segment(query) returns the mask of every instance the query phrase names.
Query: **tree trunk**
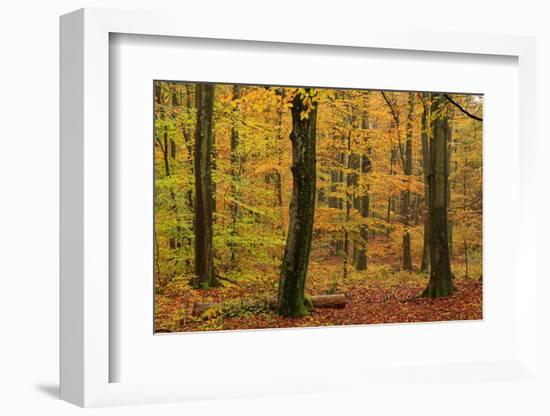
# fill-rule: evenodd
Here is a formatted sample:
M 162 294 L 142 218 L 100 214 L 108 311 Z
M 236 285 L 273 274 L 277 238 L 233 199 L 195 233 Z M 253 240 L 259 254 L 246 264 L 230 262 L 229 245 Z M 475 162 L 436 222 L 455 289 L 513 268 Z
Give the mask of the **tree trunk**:
M 422 164 L 424 176 L 424 210 L 423 221 L 424 225 L 423 234 L 423 248 L 420 272 L 429 272 L 429 208 L 428 174 L 429 168 L 429 109 L 428 94 L 423 92 L 422 96 L 423 104 L 423 111 L 421 121 L 421 133 L 422 155 Z
M 394 203 L 394 199 L 390 196 L 387 203 L 387 211 L 386 216 L 387 228 L 386 233 L 388 240 L 391 232 L 391 214 L 393 207 Z M 397 151 L 395 147 L 396 146 L 392 146 L 390 153 L 390 167 L 389 174 L 390 176 L 394 175 L 394 165 Z
M 311 306 L 305 299 L 305 287 L 311 244 L 315 204 L 316 186 L 316 120 L 317 112 L 316 103 L 310 100 L 311 94 L 310 89 L 305 89 L 304 98 L 297 91 L 293 99 L 291 111 L 292 119 L 292 130 L 290 134 L 290 139 L 292 143 L 292 167 L 293 185 L 289 213 L 289 227 L 281 270 L 278 293 L 278 314 L 282 316 L 298 317 L 307 315 Z
M 173 139 L 169 140 L 168 135 L 168 129 L 166 125 L 164 125 L 163 132 L 163 140 L 157 139 L 157 143 L 162 152 L 164 164 L 165 174 L 166 177 L 170 177 L 172 173 L 170 165 L 170 157 L 169 152 L 171 152 Z M 181 242 L 179 238 L 181 234 L 181 229 L 178 218 L 176 195 L 172 187 L 169 191 L 172 202 L 172 205 L 170 209 L 174 214 L 176 218 L 176 232 L 177 238 L 172 236 L 169 240 L 169 246 L 171 250 L 175 250 L 181 246 Z M 159 81 L 155 87 L 155 100 L 160 110 L 160 119 L 164 121 L 166 120 L 166 107 L 167 105 L 163 97 L 162 85 Z M 173 262 L 177 265 L 177 259 Z
M 172 82 L 171 87 L 171 101 L 172 109 L 173 109 L 180 106 L 181 104 L 177 94 L 177 84 Z M 170 156 L 172 159 L 176 159 L 177 153 L 177 146 L 175 140 L 172 138 L 170 141 Z M 177 112 L 173 110 L 173 111 L 174 116 Z
M 463 204 L 464 218 L 466 218 L 467 204 L 466 200 L 467 196 L 467 180 L 468 182 L 467 173 L 468 160 L 466 148 L 464 148 L 464 156 L 463 189 Z M 465 226 L 463 232 L 463 245 L 465 265 L 465 279 L 469 278 L 469 264 L 468 251 L 468 247 L 467 232 L 466 234 L 467 227 Z M 466 221 L 463 222 L 466 226 Z
M 448 238 L 448 226 L 447 222 L 448 196 L 447 192 L 448 180 L 446 165 L 446 160 L 448 156 L 447 145 L 449 130 L 449 125 L 445 106 L 446 100 L 443 94 L 433 95 L 431 107 L 432 120 L 431 125 L 429 173 L 428 175 L 429 193 L 430 264 L 431 268 L 429 282 L 422 295 L 430 298 L 449 296 L 456 290 L 453 283 L 450 262 Z
M 354 261 L 355 269 L 359 271 L 367 269 L 368 262 L 367 257 L 367 248 L 369 233 L 368 227 L 361 224 L 359 234 L 359 239 L 354 246 L 357 245 L 354 256 Z M 357 208 L 362 218 L 368 218 L 370 211 L 370 202 L 368 188 L 365 194 L 358 198 L 358 206 Z M 370 173 L 371 167 L 370 155 L 361 155 L 361 164 L 360 169 L 362 174 Z M 365 140 L 368 146 L 369 135 L 368 132 L 369 127 L 368 114 L 365 113 L 362 119 L 362 129 L 366 131 Z M 367 147 L 367 152 L 370 153 L 370 147 Z
M 191 139 L 191 135 L 192 131 L 188 124 L 189 123 L 184 123 L 182 130 L 184 140 L 188 155 L 189 160 L 193 160 L 194 154 L 193 144 Z M 193 111 L 192 88 L 190 84 L 185 84 L 186 108 L 187 115 L 189 118 L 192 111 Z M 187 203 L 190 210 L 194 209 L 193 192 L 191 188 L 187 192 Z M 191 164 L 191 174 L 195 173 L 194 172 L 194 168 Z
M 412 270 L 411 251 L 411 241 L 409 228 L 410 224 L 410 199 L 411 195 L 410 190 L 407 190 L 402 193 L 402 199 L 403 203 L 402 210 L 402 219 L 404 227 L 402 249 L 403 247 L 402 260 L 402 270 Z M 404 169 L 404 175 L 410 177 L 412 174 L 412 144 L 413 126 L 414 104 L 414 93 L 410 92 L 408 99 L 408 115 L 406 129 L 406 135 Z
M 161 269 L 160 264 L 160 256 L 158 238 L 156 231 L 155 230 L 154 235 L 155 255 L 155 259 L 156 273 L 158 290 L 161 291 L 162 289 Z
M 447 187 L 447 195 L 448 217 L 448 227 L 449 249 L 449 256 L 451 260 L 453 256 L 453 225 L 451 201 L 451 181 L 449 178 L 449 183 Z M 450 178 L 451 176 L 451 163 L 453 143 L 451 142 L 453 141 L 452 137 L 453 129 L 452 110 L 450 110 L 449 129 L 447 140 L 447 150 L 446 169 L 447 177 Z
M 231 145 L 231 175 L 232 179 L 231 186 L 231 194 L 232 198 L 231 209 L 231 229 L 230 234 L 233 240 L 236 235 L 236 229 L 239 212 L 239 207 L 238 203 L 240 199 L 240 167 L 239 144 L 240 140 L 238 128 L 239 114 L 239 110 L 238 105 L 234 105 L 232 113 Z M 232 239 L 229 244 L 231 255 L 230 260 L 233 267 L 235 265 L 236 255 L 236 250 L 235 243 Z M 240 85 L 233 85 L 233 100 L 235 101 L 240 98 Z
M 278 119 L 277 130 L 277 162 L 278 166 L 274 173 L 275 182 L 274 180 L 275 192 L 275 200 L 276 206 L 281 207 L 283 206 L 282 187 L 282 177 L 281 173 L 282 167 L 282 148 L 281 150 L 282 142 L 283 116 L 283 106 L 282 102 L 277 108 Z M 280 92 L 282 100 L 284 97 L 284 90 L 285 89 L 281 88 Z
M 345 215 L 343 247 L 344 252 L 343 261 L 343 280 L 347 279 L 350 248 L 350 242 L 348 226 L 353 200 L 353 192 L 351 188 L 355 186 L 354 182 L 356 182 L 356 175 L 350 173 L 352 157 L 351 158 L 352 144 L 352 136 L 351 131 L 353 127 L 351 118 L 350 116 L 349 128 L 347 140 L 347 151 L 345 155 L 346 178 L 345 195 Z
M 195 133 L 195 233 L 195 272 L 194 287 L 204 289 L 218 285 L 213 266 L 213 235 L 212 231 L 213 211 L 212 157 L 213 133 L 213 118 L 214 84 L 196 84 L 196 99 L 197 121 Z
M 341 196 L 342 188 L 346 188 L 341 185 L 344 181 L 344 174 L 343 170 L 345 166 L 345 152 L 337 152 L 336 158 L 337 168 L 330 169 L 331 175 L 331 185 L 330 189 L 331 195 L 329 196 L 328 203 L 329 208 L 332 208 L 340 210 L 344 210 L 344 200 Z M 336 237 L 333 235 L 332 246 L 336 255 L 338 255 L 344 250 L 344 240 L 337 232 Z M 345 138 L 341 139 L 345 141 Z

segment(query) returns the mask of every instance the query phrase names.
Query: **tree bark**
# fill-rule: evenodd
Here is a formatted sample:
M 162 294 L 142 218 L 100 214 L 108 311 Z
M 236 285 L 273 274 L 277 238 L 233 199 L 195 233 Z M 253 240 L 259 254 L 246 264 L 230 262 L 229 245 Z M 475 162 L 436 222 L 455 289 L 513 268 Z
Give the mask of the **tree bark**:
M 453 229 L 454 223 L 452 217 L 451 194 L 451 178 L 449 181 L 447 188 L 447 195 L 448 217 L 448 227 L 449 249 L 449 256 L 451 260 L 453 256 Z M 451 164 L 453 144 L 453 140 L 452 136 L 453 130 L 453 126 L 452 111 L 450 111 L 449 124 L 449 129 L 447 139 L 447 150 L 446 169 L 447 177 L 450 178 L 451 176 Z M 448 95 L 446 95 L 447 100 L 448 99 Z
M 155 260 L 156 272 L 158 291 L 162 290 L 161 268 L 160 265 L 160 253 L 159 248 L 158 237 L 156 232 L 155 230 L 154 234 L 155 256 Z
M 182 130 L 184 140 L 188 155 L 189 160 L 193 160 L 194 152 L 191 133 L 192 133 L 191 129 L 188 123 L 184 123 Z M 193 110 L 192 88 L 190 84 L 186 83 L 185 87 L 186 109 L 187 117 L 189 117 Z M 194 209 L 193 192 L 191 188 L 187 192 L 187 203 L 190 210 Z M 191 174 L 194 174 L 194 168 L 191 164 Z
M 428 179 L 429 191 L 430 267 L 430 276 L 428 285 L 422 294 L 422 296 L 431 298 L 449 296 L 456 290 L 453 284 L 449 253 L 447 216 L 448 212 L 448 195 L 447 190 L 448 184 L 447 165 L 446 161 L 448 156 L 447 146 L 449 131 L 449 125 L 445 105 L 446 100 L 443 94 L 433 95 L 431 107 L 432 120 L 431 125 L 432 133 L 430 139 L 430 158 Z
M 423 232 L 423 247 L 420 272 L 425 272 L 429 271 L 429 214 L 428 210 L 429 198 L 428 180 L 429 162 L 429 107 L 428 96 L 427 92 L 422 94 L 423 110 L 421 121 L 421 133 L 422 155 L 422 162 L 424 181 L 424 210 L 423 221 L 424 225 Z
M 394 200 L 392 196 L 388 197 L 387 207 L 386 220 L 387 224 L 386 235 L 389 240 L 391 230 L 391 214 L 394 204 Z M 390 167 L 389 174 L 390 176 L 394 175 L 394 165 L 396 157 L 397 150 L 393 144 L 390 153 Z
M 195 132 L 195 232 L 195 269 L 194 288 L 206 289 L 218 285 L 213 266 L 213 235 L 212 231 L 213 215 L 213 204 L 212 162 L 213 128 L 213 118 L 214 84 L 196 84 L 196 99 L 197 121 Z
M 317 104 L 311 100 L 311 89 L 305 89 L 303 94 L 296 92 L 292 102 L 291 114 L 292 118 L 292 130 L 290 134 L 290 139 L 292 143 L 292 163 L 291 168 L 293 179 L 293 185 L 289 213 L 289 227 L 279 282 L 277 311 L 280 316 L 298 317 L 307 315 L 311 306 L 305 299 L 305 287 L 311 244 L 315 204 L 316 186 L 316 128 Z
M 172 83 L 171 86 L 171 101 L 172 109 L 173 109 L 180 106 L 181 104 L 177 94 L 177 83 Z M 177 155 L 177 146 L 175 141 L 173 137 L 170 141 L 170 157 L 175 160 Z M 175 115 L 176 111 L 173 110 L 173 114 Z
M 463 209 L 465 218 L 466 218 L 467 204 L 466 200 L 467 196 L 467 187 L 468 179 L 467 175 L 468 159 L 467 154 L 466 147 L 464 147 L 464 151 L 463 184 Z M 467 238 L 467 234 L 466 232 L 467 228 L 465 225 L 463 232 L 463 245 L 465 265 L 465 278 L 469 278 L 469 264 L 468 251 L 469 247 Z M 466 224 L 466 221 L 463 223 Z
M 402 270 L 412 270 L 411 251 L 411 240 L 409 228 L 410 224 L 410 199 L 411 195 L 410 190 L 407 190 L 402 193 L 402 199 L 403 203 L 402 208 L 402 219 L 404 227 L 402 249 L 403 247 L 402 260 Z M 410 92 L 408 99 L 408 113 L 406 129 L 405 158 L 404 156 L 404 175 L 410 177 L 412 174 L 412 146 L 413 126 L 414 104 L 414 93 Z
M 281 207 L 283 206 L 282 187 L 282 177 L 281 173 L 282 167 L 282 148 L 281 150 L 282 142 L 283 116 L 283 106 L 282 102 L 277 108 L 278 121 L 277 128 L 277 159 L 278 167 L 274 170 L 274 174 L 275 182 L 274 180 L 275 192 L 275 200 L 276 206 Z M 285 93 L 283 88 L 281 88 L 280 93 L 282 100 Z
M 359 232 L 359 239 L 354 246 L 354 263 L 355 269 L 359 271 L 367 269 L 368 265 L 367 252 L 367 248 L 369 233 L 368 227 L 361 224 Z M 367 143 L 367 154 L 361 156 L 361 162 L 360 170 L 362 174 L 366 174 L 371 171 L 370 148 L 368 144 L 369 140 L 369 128 L 368 113 L 364 113 L 362 120 L 362 129 L 365 130 L 365 140 Z M 370 199 L 368 187 L 366 193 L 358 198 L 357 208 L 362 218 L 367 218 L 370 213 Z
M 349 223 L 351 210 L 353 202 L 353 192 L 352 187 L 356 186 L 356 174 L 350 174 L 352 158 L 352 136 L 351 131 L 353 127 L 351 115 L 350 117 L 349 124 L 349 129 L 347 139 L 347 145 L 346 147 L 347 151 L 345 155 L 345 165 L 347 173 L 345 183 L 346 183 L 345 190 L 345 221 L 343 229 L 343 248 L 344 252 L 343 261 L 343 280 L 347 279 L 350 248 L 350 242 L 348 225 Z
M 238 128 L 239 114 L 239 109 L 236 104 L 232 112 L 232 122 L 230 146 L 231 146 L 231 175 L 232 179 L 231 186 L 231 195 L 232 199 L 231 208 L 231 229 L 230 233 L 232 238 L 234 238 L 236 234 L 237 221 L 239 214 L 239 207 L 238 203 L 240 199 L 240 170 L 241 166 L 239 151 L 239 146 L 240 140 Z M 230 241 L 229 245 L 231 256 L 230 260 L 232 265 L 234 265 L 236 258 L 236 249 L 234 241 Z M 233 101 L 240 99 L 240 85 L 233 85 Z

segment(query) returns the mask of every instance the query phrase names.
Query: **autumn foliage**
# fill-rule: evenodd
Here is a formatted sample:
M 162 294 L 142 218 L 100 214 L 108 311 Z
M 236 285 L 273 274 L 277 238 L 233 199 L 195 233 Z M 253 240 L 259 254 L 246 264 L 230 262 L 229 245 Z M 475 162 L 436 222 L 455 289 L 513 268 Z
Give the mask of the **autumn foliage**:
M 163 332 L 457 320 L 482 319 L 482 96 L 430 94 L 426 93 L 216 84 L 203 90 L 194 83 L 154 81 L 155 145 L 155 331 Z M 290 133 L 307 124 L 314 149 L 313 221 L 305 284 L 305 299 L 312 295 L 343 293 L 347 299 L 345 309 L 305 308 L 299 317 L 286 317 L 259 299 L 279 296 L 285 246 L 289 251 L 289 226 L 292 221 L 293 163 L 298 148 Z M 443 141 L 444 159 L 432 161 L 444 163 L 446 234 L 454 294 L 429 299 L 421 296 L 431 281 L 429 266 L 429 210 L 430 144 L 435 144 L 434 126 L 448 126 Z M 197 238 L 204 242 L 196 230 L 207 230 L 211 220 L 211 264 L 202 269 L 203 278 L 197 278 Z M 198 302 L 213 302 L 217 305 L 199 316 L 193 315 L 193 305 Z M 197 219 L 197 185 L 202 193 L 201 217 Z M 198 151 L 202 162 L 195 159 Z

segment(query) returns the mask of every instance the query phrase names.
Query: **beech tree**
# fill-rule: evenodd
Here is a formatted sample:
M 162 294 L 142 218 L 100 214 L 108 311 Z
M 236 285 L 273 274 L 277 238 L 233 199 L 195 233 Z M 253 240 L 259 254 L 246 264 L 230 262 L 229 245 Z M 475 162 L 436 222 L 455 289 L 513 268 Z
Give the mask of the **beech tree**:
M 231 184 L 231 195 L 232 199 L 231 210 L 231 235 L 234 239 L 236 232 L 237 221 L 239 214 L 240 186 L 240 174 L 241 166 L 239 150 L 239 142 L 240 142 L 238 121 L 239 119 L 239 110 L 236 104 L 232 111 L 231 120 L 231 128 L 230 149 L 231 153 L 230 157 L 231 171 L 231 175 L 232 179 Z M 231 253 L 230 263 L 234 266 L 236 255 L 235 242 L 230 240 L 229 245 Z M 240 98 L 241 87 L 238 85 L 233 85 L 233 100 L 235 101 Z
M 292 129 L 290 135 L 290 139 L 292 143 L 292 193 L 289 211 L 289 227 L 281 269 L 278 292 L 278 301 L 277 310 L 280 316 L 298 317 L 307 315 L 312 305 L 305 299 L 305 288 L 311 245 L 315 205 L 316 185 L 316 132 L 317 104 L 312 90 L 308 88 L 297 90 L 292 100 L 291 114 L 292 118 Z
M 449 296 L 456 290 L 453 281 L 450 262 L 448 231 L 448 189 L 449 183 L 448 179 L 447 160 L 449 154 L 447 149 L 450 130 L 446 105 L 447 101 L 443 94 L 432 95 L 431 110 L 431 134 L 429 146 L 428 186 L 429 198 L 429 237 L 430 275 L 428 285 L 422 294 L 422 296 L 431 298 Z
M 410 225 L 410 207 L 411 195 L 410 188 L 402 192 L 402 220 L 404 228 L 403 234 L 402 253 L 402 268 L 405 270 L 412 270 L 411 249 L 411 239 L 409 227 Z M 403 170 L 405 176 L 410 177 L 412 174 L 412 169 L 413 159 L 412 152 L 414 105 L 414 93 L 410 91 L 408 98 L 408 113 L 406 129 L 406 137 L 404 163 Z M 406 187 L 409 187 L 408 182 Z
M 423 225 L 423 245 L 420 270 L 422 272 L 427 272 L 429 268 L 429 206 L 428 170 L 429 164 L 429 122 L 430 114 L 429 112 L 430 106 L 428 93 L 422 93 L 422 98 L 423 110 L 421 118 L 421 141 L 422 161 L 424 185 L 424 202 Z
M 196 104 L 197 114 L 196 119 L 194 160 L 195 170 L 195 276 L 193 284 L 195 288 L 205 289 L 218 285 L 213 263 L 213 237 L 212 228 L 214 207 L 212 173 L 213 120 L 213 108 L 215 88 L 214 84 L 196 84 Z
M 354 242 L 353 261 L 355 269 L 359 271 L 367 269 L 368 262 L 367 253 L 367 248 L 369 233 L 368 227 L 362 223 L 359 227 L 359 238 Z M 367 149 L 366 154 L 360 155 L 356 155 L 356 164 L 354 164 L 354 168 L 359 167 L 361 173 L 366 174 L 370 173 L 372 168 L 370 159 L 369 126 L 368 114 L 366 111 L 362 118 L 362 122 L 361 126 L 364 133 L 365 142 Z M 369 188 L 368 186 L 362 191 L 362 195 L 355 198 L 354 201 L 354 208 L 357 209 L 362 218 L 367 218 L 370 214 L 370 209 Z M 354 179 L 357 183 L 357 178 Z

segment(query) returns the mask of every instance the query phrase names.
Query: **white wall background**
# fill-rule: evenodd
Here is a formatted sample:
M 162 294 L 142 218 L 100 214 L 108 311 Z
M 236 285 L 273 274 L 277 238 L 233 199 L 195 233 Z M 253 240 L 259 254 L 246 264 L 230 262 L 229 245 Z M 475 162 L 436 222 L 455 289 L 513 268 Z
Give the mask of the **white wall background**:
M 538 52 L 538 114 L 539 156 L 549 155 L 547 118 L 550 113 L 550 24 L 546 1 L 463 0 L 457 1 L 425 0 L 321 1 L 274 0 L 270 1 L 217 1 L 203 0 L 192 2 L 161 0 L 101 0 L 73 1 L 5 0 L 0 10 L 0 140 L 0 181 L 2 192 L 0 208 L 0 310 L 2 337 L 0 344 L 0 415 L 38 414 L 78 415 L 82 410 L 56 399 L 58 378 L 58 64 L 58 16 L 81 7 L 103 7 L 189 11 L 189 19 L 203 19 L 208 25 L 208 14 L 216 13 L 234 21 L 237 32 L 239 19 L 267 19 L 279 22 L 282 30 L 288 25 L 322 25 L 328 32 L 338 30 L 339 25 L 399 25 L 403 27 L 431 26 L 435 30 L 465 31 L 536 35 Z M 429 413 L 429 398 L 412 388 L 409 395 L 394 398 L 388 392 L 388 400 L 374 410 L 369 406 L 374 400 L 365 392 L 365 397 L 350 397 L 343 393 L 319 396 L 272 398 L 165 405 L 153 408 L 149 406 L 92 410 L 101 415 L 132 415 L 149 413 L 206 415 L 215 414 L 362 414 L 394 414 L 398 403 L 410 403 L 410 414 Z M 476 388 L 457 384 L 445 414 L 545 414 L 550 406 L 541 407 L 532 397 L 542 392 L 519 391 L 514 387 L 503 384 L 490 387 L 501 392 L 501 400 L 488 402 Z M 548 233 L 548 174 L 544 168 L 539 166 L 538 186 L 541 194 L 537 209 L 539 213 L 539 258 L 544 259 L 548 245 L 540 238 Z M 548 333 L 540 333 L 548 356 Z M 548 284 L 544 281 L 537 291 L 549 293 Z

